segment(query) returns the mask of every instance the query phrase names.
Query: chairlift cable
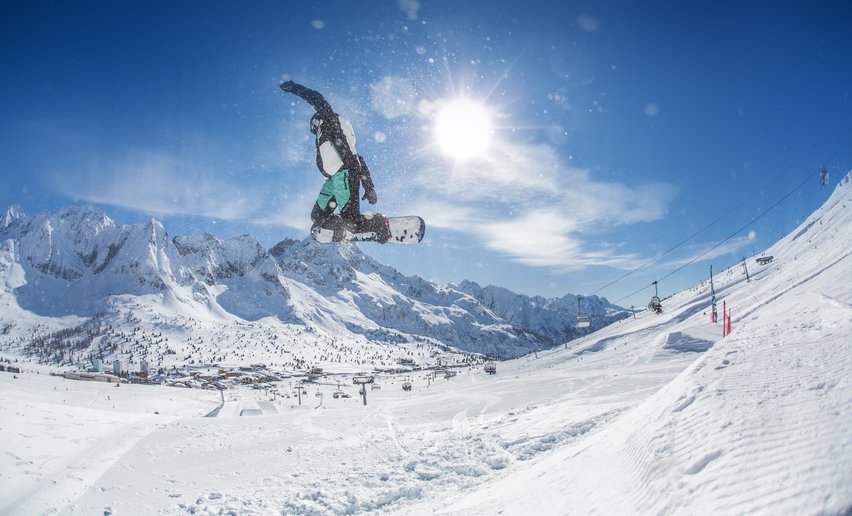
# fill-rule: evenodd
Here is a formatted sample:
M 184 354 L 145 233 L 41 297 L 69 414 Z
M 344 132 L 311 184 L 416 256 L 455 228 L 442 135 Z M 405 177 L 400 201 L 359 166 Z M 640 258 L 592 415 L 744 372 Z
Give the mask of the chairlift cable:
M 720 221 L 758 195 L 760 191 L 755 191 L 746 199 L 710 223 L 669 249 L 594 291 L 589 295 L 593 295 L 621 281 L 625 278 L 653 263 L 686 243 Z M 820 170 L 808 174 L 804 180 L 770 207 L 735 232 L 712 247 L 706 250 L 689 261 L 656 281 L 665 279 L 682 270 L 713 250 L 730 240 L 745 229 L 761 219 L 811 180 Z M 615 304 L 640 292 L 653 285 L 653 282 L 613 302 Z M 824 164 L 830 164 L 840 152 L 848 143 L 843 143 Z
M 818 171 L 811 174 L 803 181 L 778 201 L 762 213 L 747 223 L 742 226 L 726 238 L 722 240 L 712 247 L 706 250 L 689 261 L 663 277 L 660 279 L 665 279 L 676 273 L 695 262 L 697 260 L 720 246 L 730 240 L 745 229 L 752 225 L 769 213 L 814 177 L 818 172 Z
M 738 234 L 765 216 L 803 186 L 815 176 L 817 172 L 807 175 L 809 176 L 783 197 L 769 208 L 746 224 L 742 226 L 733 233 L 710 248 L 701 253 L 688 262 L 684 264 L 657 280 L 643 287 L 636 291 L 613 302 L 615 304 L 642 291 L 643 290 L 652 286 L 659 281 L 668 278 L 692 264 L 707 254 L 730 240 Z
M 622 280 L 628 276 L 636 272 L 657 261 L 664 256 L 680 247 L 717 223 L 744 205 L 758 195 L 757 191 L 736 206 L 723 214 L 715 220 L 672 247 L 642 264 L 638 267 L 624 274 L 618 278 L 603 286 L 591 293 L 593 295 Z

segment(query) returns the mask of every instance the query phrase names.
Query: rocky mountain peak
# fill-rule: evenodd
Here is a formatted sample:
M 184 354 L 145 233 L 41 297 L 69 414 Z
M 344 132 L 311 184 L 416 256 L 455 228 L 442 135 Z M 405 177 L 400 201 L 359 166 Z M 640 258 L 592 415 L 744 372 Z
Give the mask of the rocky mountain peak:
M 427 338 L 461 350 L 508 356 L 564 341 L 575 335 L 576 297 L 570 294 L 555 300 L 520 295 L 498 286 L 481 287 L 470 280 L 447 286 L 436 285 L 416 276 L 407 277 L 367 256 L 357 244 L 324 245 L 307 238 L 301 240 L 285 239 L 267 249 L 250 234 L 224 240 L 211 234 L 171 237 L 156 218 L 137 225 L 117 225 L 103 211 L 88 207 L 72 207 L 28 217 L 18 208 L 9 208 L 0 231 L 0 239 L 12 239 L 16 245 L 3 247 L 5 263 L 18 263 L 25 276 L 25 282 L 3 282 L 7 287 L 0 295 L 13 297 L 22 308 L 43 316 L 75 315 L 88 318 L 109 311 L 111 296 L 157 295 L 170 300 L 183 314 L 204 311 L 250 320 L 272 317 L 319 331 L 343 331 L 393 343 Z M 627 314 L 622 310 L 594 297 L 588 299 L 595 329 Z

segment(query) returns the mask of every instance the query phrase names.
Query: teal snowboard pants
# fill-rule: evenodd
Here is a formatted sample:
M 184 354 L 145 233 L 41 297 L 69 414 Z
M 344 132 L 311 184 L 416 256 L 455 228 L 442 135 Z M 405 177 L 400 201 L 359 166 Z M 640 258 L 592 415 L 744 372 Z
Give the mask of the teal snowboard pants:
M 340 219 L 351 224 L 359 225 L 361 221 L 359 196 L 360 186 L 360 181 L 357 174 L 350 174 L 348 170 L 344 169 L 339 171 L 326 180 L 321 189 L 311 213 L 311 218 L 314 224 L 332 229 L 340 222 L 334 214 L 339 208 Z

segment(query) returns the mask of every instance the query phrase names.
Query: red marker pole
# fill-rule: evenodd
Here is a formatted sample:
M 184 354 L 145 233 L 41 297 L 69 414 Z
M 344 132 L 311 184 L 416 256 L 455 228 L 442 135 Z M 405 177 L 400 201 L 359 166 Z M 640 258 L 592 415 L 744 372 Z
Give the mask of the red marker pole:
M 726 324 L 726 330 L 728 336 L 731 332 L 731 315 L 730 311 L 727 315 Z

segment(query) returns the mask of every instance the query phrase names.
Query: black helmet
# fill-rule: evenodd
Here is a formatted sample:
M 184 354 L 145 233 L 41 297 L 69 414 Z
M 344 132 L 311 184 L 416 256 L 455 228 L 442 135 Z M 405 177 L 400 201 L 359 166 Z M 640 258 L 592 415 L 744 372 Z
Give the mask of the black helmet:
M 316 135 L 323 121 L 319 114 L 320 113 L 315 113 L 312 117 L 310 121 L 310 130 L 312 134 Z

